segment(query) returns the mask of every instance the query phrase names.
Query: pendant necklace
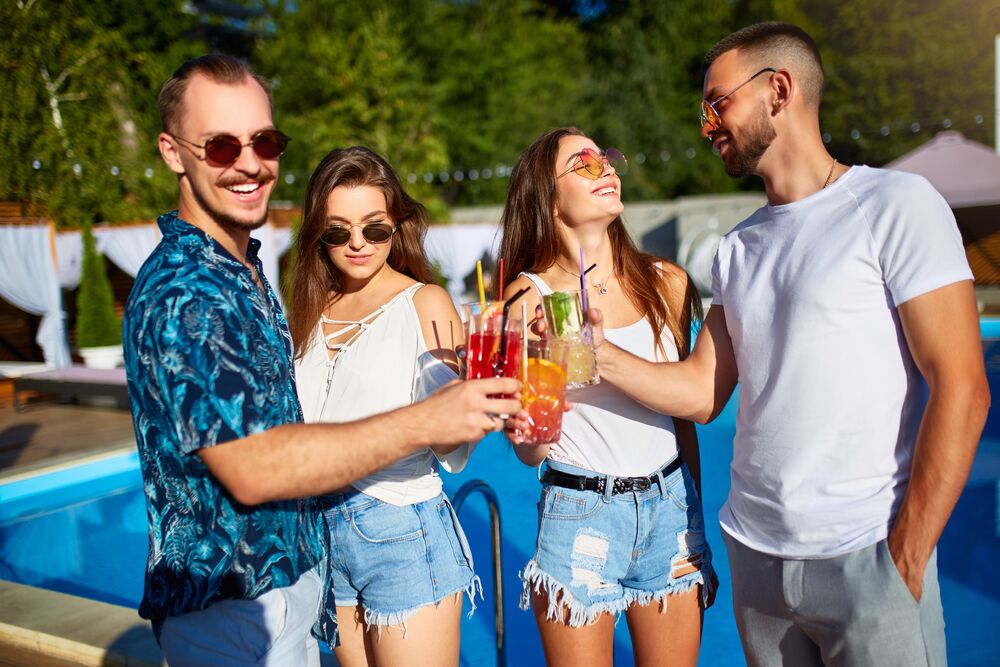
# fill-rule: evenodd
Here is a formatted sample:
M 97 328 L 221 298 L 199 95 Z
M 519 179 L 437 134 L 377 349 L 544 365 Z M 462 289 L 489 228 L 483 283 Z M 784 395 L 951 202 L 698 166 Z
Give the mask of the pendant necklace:
M 593 281 L 589 284 L 597 291 L 599 295 L 606 295 L 608 291 L 608 285 L 613 275 L 613 271 L 602 281 Z M 557 261 L 555 261 L 555 265 L 562 271 L 567 274 L 575 277 L 579 279 L 581 275 L 577 272 L 570 271 L 566 269 Z M 589 268 L 585 273 L 589 272 Z

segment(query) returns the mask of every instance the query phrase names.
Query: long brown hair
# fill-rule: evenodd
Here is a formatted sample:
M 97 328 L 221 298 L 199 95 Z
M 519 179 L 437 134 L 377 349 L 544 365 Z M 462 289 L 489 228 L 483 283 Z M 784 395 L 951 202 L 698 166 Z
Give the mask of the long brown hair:
M 504 282 L 508 284 L 524 271 L 539 273 L 551 267 L 559 256 L 560 241 L 553 217 L 556 187 L 555 166 L 561 139 L 567 136 L 586 136 L 578 128 L 564 126 L 545 133 L 523 152 L 512 172 L 505 206 L 501 220 L 502 232 L 500 251 L 505 263 Z M 700 319 L 702 310 L 699 296 L 689 280 L 684 295 L 682 312 L 672 314 L 663 289 L 662 273 L 654 267 L 657 262 L 668 263 L 672 262 L 641 251 L 636 247 L 619 215 L 608 228 L 614 260 L 614 273 L 618 276 L 626 297 L 650 322 L 658 351 L 664 353 L 660 337 L 665 326 L 672 333 L 682 359 L 690 352 L 690 329 L 693 319 Z
M 431 266 L 423 253 L 422 244 L 428 223 L 426 209 L 405 192 L 396 173 L 386 160 L 366 147 L 353 146 L 331 150 L 313 171 L 307 188 L 302 223 L 296 238 L 294 252 L 296 271 L 289 309 L 289 327 L 299 358 L 303 354 L 322 312 L 330 301 L 330 293 L 339 294 L 343 289 L 343 275 L 333 264 L 320 238 L 327 226 L 327 203 L 330 193 L 337 187 L 371 186 L 381 189 L 385 196 L 388 216 L 397 227 L 387 260 L 390 267 L 420 282 L 433 282 Z

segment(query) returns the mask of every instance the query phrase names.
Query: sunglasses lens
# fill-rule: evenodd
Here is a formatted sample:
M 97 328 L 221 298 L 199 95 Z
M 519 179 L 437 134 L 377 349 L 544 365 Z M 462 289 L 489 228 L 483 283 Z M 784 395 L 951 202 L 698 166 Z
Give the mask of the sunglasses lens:
M 703 128 L 707 126 L 711 130 L 717 130 L 721 124 L 719 117 L 713 106 L 703 99 L 701 106 L 700 120 Z
M 320 237 L 321 242 L 330 246 L 340 246 L 345 244 L 350 240 L 351 230 L 349 227 L 341 227 L 337 226 L 327 228 Z
M 252 143 L 253 150 L 260 158 L 269 160 L 276 159 L 281 156 L 287 147 L 289 140 L 287 136 L 276 130 L 266 130 L 259 133 L 253 138 Z
M 390 225 L 386 224 L 371 224 L 363 227 L 362 232 L 365 239 L 371 243 L 382 243 L 388 241 L 395 229 Z
M 605 157 L 610 165 L 615 169 L 616 174 L 620 176 L 626 174 L 628 170 L 628 163 L 623 153 L 615 148 L 608 148 L 605 153 Z
M 219 135 L 208 140 L 205 145 L 205 156 L 208 161 L 216 165 L 228 165 L 234 162 L 238 157 L 241 151 L 242 147 L 238 139 L 229 135 Z

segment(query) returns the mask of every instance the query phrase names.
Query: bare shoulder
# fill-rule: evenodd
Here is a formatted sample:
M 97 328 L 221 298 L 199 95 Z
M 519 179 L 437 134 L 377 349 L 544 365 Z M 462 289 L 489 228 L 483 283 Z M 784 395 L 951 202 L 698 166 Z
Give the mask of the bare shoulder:
M 446 316 L 457 318 L 457 312 L 454 304 L 448 292 L 440 286 L 435 284 L 425 284 L 414 292 L 413 299 L 414 305 L 421 318 L 430 317 L 439 319 Z
M 677 264 L 668 260 L 660 258 L 655 264 L 659 272 L 662 279 L 669 284 L 678 284 L 685 285 L 688 281 L 688 275 L 686 271 Z

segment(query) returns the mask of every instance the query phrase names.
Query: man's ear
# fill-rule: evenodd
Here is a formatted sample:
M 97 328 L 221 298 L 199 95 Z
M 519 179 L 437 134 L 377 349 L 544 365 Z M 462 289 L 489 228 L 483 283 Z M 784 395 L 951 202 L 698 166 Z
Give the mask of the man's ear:
M 164 132 L 159 134 L 158 141 L 158 147 L 162 158 L 169 168 L 175 173 L 180 175 L 185 173 L 185 169 L 179 155 L 179 147 L 172 136 Z
M 770 83 L 771 101 L 771 115 L 774 116 L 789 105 L 797 91 L 797 83 L 790 72 L 785 69 L 780 69 L 772 75 Z

